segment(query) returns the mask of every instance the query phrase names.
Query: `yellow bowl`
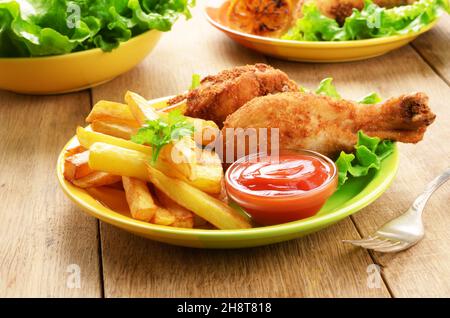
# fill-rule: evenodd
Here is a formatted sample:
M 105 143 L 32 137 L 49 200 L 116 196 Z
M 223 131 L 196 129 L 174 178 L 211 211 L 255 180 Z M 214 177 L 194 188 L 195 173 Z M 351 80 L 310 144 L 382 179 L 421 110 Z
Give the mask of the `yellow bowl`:
M 155 30 L 151 30 L 120 44 L 120 46 L 111 52 L 104 52 L 100 49 L 96 49 L 56 56 L 27 58 L 0 58 L 0 89 L 29 94 L 54 94 L 78 91 L 104 83 L 131 69 L 147 56 L 157 44 L 161 36 L 162 32 Z
M 266 55 L 293 61 L 312 62 L 342 62 L 366 59 L 382 55 L 407 44 L 412 41 L 421 34 L 431 29 L 438 22 L 435 21 L 418 32 L 404 35 L 392 36 L 372 39 L 334 42 L 330 41 L 315 42 L 309 41 L 297 41 L 287 40 L 258 36 L 245 33 L 234 30 L 224 25 L 224 19 L 227 7 L 228 0 L 209 0 L 204 8 L 208 22 L 224 33 L 232 39 L 244 46 Z

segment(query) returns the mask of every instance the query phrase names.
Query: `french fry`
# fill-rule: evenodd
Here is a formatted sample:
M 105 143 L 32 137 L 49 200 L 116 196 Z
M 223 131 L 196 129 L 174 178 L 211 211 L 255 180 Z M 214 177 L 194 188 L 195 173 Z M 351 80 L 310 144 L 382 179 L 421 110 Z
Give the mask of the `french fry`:
M 112 188 L 104 186 L 103 187 L 88 188 L 84 190 L 89 193 L 92 197 L 107 207 L 114 211 L 124 214 L 129 215 L 130 212 L 128 204 L 126 200 L 125 192 L 122 190 Z
M 141 96 L 137 94 L 130 91 L 127 91 L 125 95 L 125 100 L 127 103 L 131 112 L 135 119 L 141 126 L 144 125 L 147 120 L 156 120 L 160 118 L 160 116 L 147 100 Z
M 148 102 L 152 108 L 153 106 L 153 108 L 158 111 L 162 111 L 164 109 L 168 107 L 168 98 L 161 98 L 161 99 L 149 101 Z
M 174 223 L 176 219 L 174 215 L 169 211 L 166 209 L 159 207 L 158 207 L 152 220 L 151 219 L 151 223 L 162 225 L 170 226 Z
M 91 123 L 91 127 L 93 131 L 120 138 L 130 140 L 131 136 L 136 135 L 138 128 L 119 123 L 115 123 L 101 120 L 95 120 Z
M 221 182 L 223 178 L 223 170 L 220 159 L 217 154 L 211 151 L 198 148 L 193 140 L 189 138 L 185 138 L 173 143 L 172 147 L 165 147 L 160 151 L 161 161 L 174 167 L 168 173 L 164 172 L 167 175 L 181 179 L 198 188 L 208 193 L 217 194 L 221 192 Z M 165 159 L 170 157 L 170 160 Z
M 85 189 L 92 197 L 104 205 L 112 210 L 125 215 L 131 216 L 129 206 L 127 202 L 125 192 L 122 190 L 117 189 L 108 187 L 103 187 L 89 188 Z M 157 206 L 157 209 L 150 223 L 169 226 L 175 222 L 175 216 L 165 209 Z
M 118 175 L 137 178 L 144 181 L 149 181 L 148 174 L 146 168 L 146 162 L 149 156 L 139 151 L 128 149 L 105 143 L 98 142 L 93 144 L 90 148 L 89 165 L 92 169 Z
M 98 120 L 115 123 L 119 123 L 127 125 L 133 127 L 140 127 L 140 126 L 129 109 L 128 105 L 124 104 L 107 101 L 102 100 L 96 103 L 90 113 L 86 118 L 86 122 L 91 123 Z
M 201 145 L 206 146 L 211 145 L 216 139 L 219 135 L 220 131 L 218 127 L 214 122 L 209 120 L 205 120 L 198 118 L 187 117 L 187 120 L 193 124 L 195 131 L 194 135 L 195 141 Z
M 71 182 L 76 186 L 82 188 L 87 188 L 104 186 L 116 183 L 120 181 L 121 180 L 121 176 L 115 175 L 113 175 L 109 173 L 99 171 L 95 171 L 82 178 L 74 180 Z
M 116 161 L 125 166 L 121 167 L 114 166 L 114 170 L 110 170 L 106 167 L 94 165 L 97 168 L 91 168 L 95 170 L 108 172 L 115 174 L 139 178 L 142 180 L 147 180 L 142 176 L 147 174 L 144 166 L 137 161 L 142 162 L 149 159 L 152 154 L 152 148 L 147 146 L 135 143 L 130 141 L 78 127 L 77 130 L 77 137 L 81 145 L 87 148 L 91 148 L 94 143 L 99 142 L 132 150 L 142 153 L 144 156 L 130 152 L 121 152 L 120 149 L 108 148 L 107 151 L 112 161 L 110 163 L 106 162 L 104 166 L 113 165 Z M 179 147 L 180 151 L 172 152 L 173 147 L 178 143 L 166 145 L 161 152 L 155 164 L 156 168 L 171 176 L 184 179 L 198 187 L 212 193 L 216 193 L 221 190 L 214 184 L 218 179 L 209 180 L 208 177 L 217 178 L 217 169 L 206 169 L 203 171 L 200 167 L 196 167 L 195 160 L 195 153 L 192 148 L 196 148 L 194 142 L 190 140 L 190 148 L 183 146 Z M 127 168 L 127 157 L 134 165 L 134 170 L 129 173 L 115 173 L 117 167 L 122 171 Z M 175 155 L 178 163 L 174 163 L 172 159 Z M 210 175 L 205 172 L 211 170 Z M 212 174 L 214 170 L 216 174 Z M 195 178 L 191 177 L 199 175 Z M 145 171 L 144 173 L 138 171 Z M 114 155 L 111 151 L 115 152 Z
M 137 178 L 144 181 L 150 181 L 148 175 L 146 165 L 149 160 L 149 156 L 139 151 L 129 149 L 106 143 L 98 142 L 90 145 L 89 167 L 94 170 L 108 172 L 112 174 Z M 205 192 L 212 193 L 220 193 L 221 187 L 221 180 L 217 171 L 217 167 L 213 167 L 213 169 L 209 166 L 205 166 L 203 171 L 200 165 L 194 168 L 200 170 L 197 174 L 203 176 L 191 180 L 184 174 L 177 169 L 178 165 L 164 160 L 161 155 L 153 167 L 172 177 L 181 179 Z M 210 170 L 214 172 L 209 175 L 205 172 Z M 191 170 L 185 169 L 189 175 Z M 220 176 L 224 175 L 221 169 Z
M 178 110 L 183 114 L 186 112 L 187 108 L 187 102 L 188 101 L 184 100 L 180 102 L 169 106 L 167 106 L 167 102 L 164 108 L 156 109 L 163 112 L 170 112 L 174 110 Z
M 66 149 L 65 154 L 64 153 L 65 158 L 72 156 L 72 155 L 86 151 L 87 149 L 82 146 L 78 144 L 78 145 L 70 147 L 71 148 Z
M 65 179 L 73 182 L 75 179 L 79 179 L 84 177 L 88 175 L 94 171 L 88 166 L 89 151 L 86 150 L 82 152 L 74 154 L 65 158 L 64 165 L 64 175 Z
M 151 166 L 147 165 L 150 179 L 154 186 L 166 194 L 170 198 L 178 204 L 195 213 L 220 229 L 242 229 L 252 227 L 248 219 L 227 205 L 183 181 L 169 177 Z
M 177 227 L 186 228 L 193 228 L 194 222 L 194 214 L 188 210 L 178 204 L 171 199 L 161 191 L 157 189 L 156 194 L 160 203 L 170 212 L 175 216 L 175 220 L 171 226 Z
M 131 141 L 97 132 L 91 131 L 81 127 L 77 127 L 76 134 L 79 141 L 82 146 L 89 149 L 93 144 L 97 142 L 101 142 L 113 145 L 132 150 L 138 151 L 151 157 L 152 151 L 151 147 L 146 146 L 135 143 Z
M 125 190 L 126 198 L 130 208 L 130 212 L 133 218 L 143 221 L 148 222 L 152 219 L 158 207 L 155 204 L 147 186 L 146 182 L 142 181 L 138 179 L 123 176 L 122 179 L 123 185 Z

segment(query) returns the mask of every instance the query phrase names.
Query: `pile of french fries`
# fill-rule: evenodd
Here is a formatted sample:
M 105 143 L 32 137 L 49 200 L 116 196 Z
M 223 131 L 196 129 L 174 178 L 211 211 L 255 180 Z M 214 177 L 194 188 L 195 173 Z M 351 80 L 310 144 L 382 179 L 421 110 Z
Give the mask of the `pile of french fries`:
M 90 195 L 109 208 L 117 212 L 129 215 L 135 219 L 160 225 L 187 228 L 222 229 L 239 229 L 251 227 L 248 217 L 228 205 L 223 183 L 223 170 L 220 159 L 216 153 L 201 146 L 210 144 L 216 138 L 218 129 L 214 122 L 187 117 L 188 121 L 194 125 L 196 131 L 200 131 L 200 138 L 184 137 L 163 147 L 155 163 L 151 163 L 152 150 L 151 146 L 134 143 L 129 139 L 149 120 L 156 120 L 168 115 L 169 111 L 177 109 L 184 113 L 186 106 L 185 101 L 169 107 L 165 102 L 151 103 L 141 96 L 132 92 L 127 92 L 125 96 L 125 104 L 106 101 L 99 101 L 85 120 L 91 125 L 87 128 L 78 127 L 76 133 L 79 144 L 66 150 L 64 166 L 64 178 L 75 186 L 85 189 Z

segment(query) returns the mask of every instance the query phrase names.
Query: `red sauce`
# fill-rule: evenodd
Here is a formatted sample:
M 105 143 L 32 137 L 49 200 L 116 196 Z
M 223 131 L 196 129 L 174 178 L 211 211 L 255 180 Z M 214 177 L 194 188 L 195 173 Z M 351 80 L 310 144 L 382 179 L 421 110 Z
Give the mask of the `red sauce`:
M 279 156 L 278 162 L 273 160 L 269 157 L 262 158 L 256 162 L 243 162 L 231 172 L 230 177 L 240 186 L 246 190 L 255 192 L 259 194 L 268 196 L 292 194 L 299 191 L 309 191 L 321 186 L 329 180 L 331 176 L 331 169 L 328 163 L 321 159 L 310 155 L 287 154 Z
M 270 225 L 288 222 L 312 216 L 317 213 L 326 201 L 337 188 L 337 169 L 333 161 L 324 156 L 314 152 L 303 150 L 302 151 L 282 153 L 276 158 L 266 156 L 260 157 L 250 156 L 237 161 L 230 166 L 226 174 L 226 188 L 230 198 L 240 205 L 253 217 L 255 221 L 263 225 Z

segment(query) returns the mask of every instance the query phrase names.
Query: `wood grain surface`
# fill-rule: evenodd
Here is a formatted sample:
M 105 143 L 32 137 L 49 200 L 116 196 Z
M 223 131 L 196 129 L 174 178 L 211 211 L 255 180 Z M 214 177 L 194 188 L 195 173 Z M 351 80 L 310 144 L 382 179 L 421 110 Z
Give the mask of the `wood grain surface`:
M 428 32 L 417 38 L 412 45 L 439 75 L 450 85 L 450 65 L 449 61 L 450 57 L 450 15 L 444 15 L 440 20 L 437 26 Z
M 420 37 L 411 45 L 374 59 L 352 63 L 324 64 L 293 63 L 264 57 L 238 45 L 210 26 L 197 8 L 189 22 L 179 21 L 171 32 L 165 34 L 155 51 L 133 70 L 106 84 L 85 92 L 50 97 L 24 96 L 0 91 L 0 165 L 0 297 L 103 297 L 271 297 L 393 297 L 450 296 L 450 184 L 444 185 L 431 199 L 425 213 L 426 238 L 411 250 L 394 255 L 370 254 L 366 251 L 341 243 L 342 239 L 357 238 L 369 234 L 389 219 L 403 212 L 431 179 L 450 165 L 450 108 L 448 104 L 450 97 L 449 17 L 445 17 L 435 29 Z M 200 250 L 171 246 L 143 239 L 101 222 L 87 216 L 66 198 L 58 186 L 55 171 L 56 159 L 59 151 L 89 111 L 92 103 L 102 99 L 122 101 L 126 90 L 132 90 L 150 99 L 179 93 L 188 88 L 192 73 L 213 74 L 225 68 L 257 62 L 268 63 L 285 71 L 300 84 L 313 89 L 324 77 L 332 76 L 342 96 L 356 99 L 374 91 L 388 97 L 421 90 L 430 96 L 430 104 L 438 118 L 418 145 L 400 145 L 401 160 L 398 175 L 391 188 L 371 206 L 333 226 L 301 239 L 264 247 L 240 250 Z M 81 288 L 70 288 L 68 284 L 74 265 L 79 266 L 81 277 Z M 371 284 L 374 264 L 382 266 L 382 276 L 375 285 Z
M 101 295 L 97 231 L 97 221 L 85 215 L 68 200 L 59 187 L 55 172 L 57 157 L 61 149 L 89 111 L 90 103 L 88 92 L 51 97 L 23 96 L 0 91 L 0 168 L 0 297 L 97 297 Z M 73 275 L 80 271 L 80 282 L 79 289 Z

